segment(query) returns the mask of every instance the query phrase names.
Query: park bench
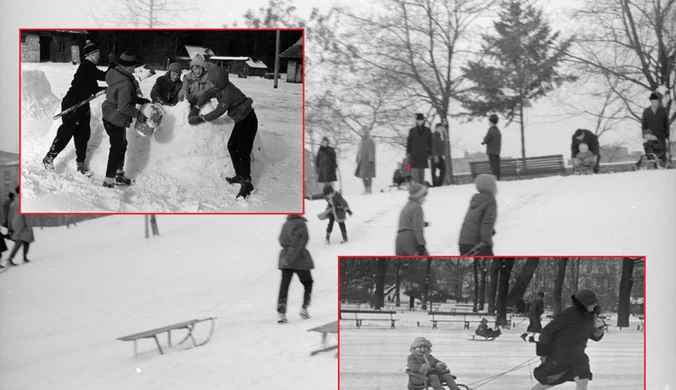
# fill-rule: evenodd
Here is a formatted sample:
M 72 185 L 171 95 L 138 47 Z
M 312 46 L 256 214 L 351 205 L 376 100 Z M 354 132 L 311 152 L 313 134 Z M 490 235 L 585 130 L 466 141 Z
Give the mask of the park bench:
M 171 348 L 171 331 L 184 329 L 188 331 L 188 333 L 183 340 L 176 345 L 179 345 L 190 339 L 195 347 L 206 344 L 210 339 L 213 334 L 215 321 L 215 318 L 207 318 L 203 319 L 196 319 L 158 328 L 130 335 L 118 338 L 117 340 L 126 341 L 134 341 L 134 356 L 137 356 L 137 341 L 146 338 L 154 338 L 160 354 L 165 354 L 158 339 L 158 335 L 166 332 L 168 336 L 168 344 Z M 211 329 L 208 337 L 203 343 L 197 343 L 192 335 L 195 325 L 205 321 L 211 321 Z
M 390 323 L 391 329 L 395 329 L 395 322 L 399 320 L 394 318 L 395 313 L 397 312 L 393 311 L 366 310 L 342 310 L 341 308 L 340 312 L 341 316 L 340 319 L 343 319 L 342 316 L 343 313 L 348 314 L 354 314 L 354 318 L 355 322 L 357 328 L 361 328 L 363 320 L 374 321 L 389 321 Z M 374 318 L 374 315 L 380 315 L 381 317 Z M 363 317 L 366 315 L 368 317 Z
M 500 174 L 501 178 L 519 176 L 516 159 L 501 159 L 500 164 Z M 470 162 L 470 169 L 473 179 L 480 174 L 492 174 L 490 163 L 489 161 L 477 161 L 475 162 Z
M 517 169 L 521 176 L 526 176 L 550 174 L 566 175 L 566 172 L 563 155 L 547 155 L 549 156 L 528 157 L 525 159 L 517 159 Z
M 449 312 L 431 311 L 427 313 L 432 316 L 432 320 L 429 321 L 432 322 L 432 329 L 437 329 L 437 323 L 442 322 L 459 322 L 464 324 L 464 329 L 469 329 L 471 323 L 473 322 L 480 323 L 483 317 L 493 317 L 493 321 L 497 325 L 497 318 L 495 314 L 481 313 L 467 312 L 469 313 L 457 312 Z M 443 316 L 460 317 L 457 319 L 438 319 L 439 316 Z

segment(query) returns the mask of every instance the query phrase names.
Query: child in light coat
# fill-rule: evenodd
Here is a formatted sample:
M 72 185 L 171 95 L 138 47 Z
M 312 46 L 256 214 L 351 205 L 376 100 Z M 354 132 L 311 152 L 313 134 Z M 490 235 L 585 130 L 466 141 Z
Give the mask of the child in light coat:
M 407 367 L 411 372 L 425 376 L 429 379 L 430 384 L 434 390 L 442 390 L 442 383 L 446 382 L 447 386 L 452 390 L 460 390 L 457 385 L 446 364 L 431 355 L 431 349 L 432 345 L 430 341 L 422 337 L 417 337 L 410 347 L 411 354 L 407 360 Z M 412 376 L 411 380 L 414 385 L 420 385 L 424 382 Z

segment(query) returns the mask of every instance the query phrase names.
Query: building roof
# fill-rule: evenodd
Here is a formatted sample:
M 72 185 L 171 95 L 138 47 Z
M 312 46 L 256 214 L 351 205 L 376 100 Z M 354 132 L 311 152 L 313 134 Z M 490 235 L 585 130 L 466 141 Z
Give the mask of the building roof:
M 280 54 L 280 58 L 302 58 L 303 54 L 302 37 L 297 41 L 297 42 L 282 53 Z
M 246 63 L 247 65 L 252 68 L 263 69 L 267 69 L 268 67 L 261 61 L 255 61 L 251 59 L 250 59 L 246 61 Z
M 256 61 L 248 57 L 221 56 L 211 56 L 208 60 L 221 61 L 244 61 L 249 67 L 259 69 L 266 69 L 268 68 L 263 61 Z
M 211 49 L 203 47 L 197 46 L 186 45 L 184 46 L 188 54 L 189 58 L 190 59 L 194 58 L 196 54 L 200 54 L 203 56 L 214 56 L 215 54 Z

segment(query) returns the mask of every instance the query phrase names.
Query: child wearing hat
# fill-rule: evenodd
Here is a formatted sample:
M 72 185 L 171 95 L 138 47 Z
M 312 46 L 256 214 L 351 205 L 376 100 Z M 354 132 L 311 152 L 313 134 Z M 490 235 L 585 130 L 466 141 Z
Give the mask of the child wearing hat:
M 48 152 L 41 162 L 47 171 L 54 171 L 53 161 L 73 138 L 75 147 L 77 171 L 87 177 L 93 174 L 86 165 L 86 157 L 87 145 L 91 134 L 90 121 L 92 116 L 88 102 L 77 109 L 61 117 L 62 125 L 58 128 L 57 133 Z M 84 59 L 76 70 L 71 86 L 62 101 L 61 106 L 62 111 L 67 109 L 89 98 L 105 88 L 98 85 L 98 80 L 105 81 L 107 72 L 99 70 L 97 66 L 100 59 L 100 51 L 97 45 L 88 40 L 83 50 Z M 114 68 L 115 64 L 111 63 L 108 70 Z
M 534 369 L 534 375 L 538 382 L 531 390 L 541 390 L 570 381 L 575 382 L 578 389 L 587 389 L 587 384 L 592 378 L 588 357 L 585 352 L 588 340 L 599 341 L 603 336 L 602 325 L 597 322 L 597 316 L 600 312 L 597 295 L 591 289 L 581 289 L 571 297 L 572 305 L 555 316 L 551 322 L 544 327 L 536 345 L 536 354 L 541 357 L 542 364 Z
M 411 183 L 409 186 L 409 200 L 400 213 L 397 235 L 395 243 L 395 252 L 397 256 L 428 256 L 423 230 L 428 225 L 424 220 L 424 215 L 422 207 L 427 195 L 427 187 L 417 183 Z
M 471 200 L 469 209 L 466 215 L 460 232 L 459 241 L 459 250 L 461 255 L 493 256 L 492 246 L 493 247 L 492 237 L 495 233 L 494 226 L 497 215 L 497 207 L 495 196 L 497 191 L 496 182 L 496 177 L 488 174 L 479 174 L 474 182 L 479 193 L 474 195 Z
M 197 102 L 197 100 L 204 92 L 213 87 L 213 83 L 209 80 L 206 68 L 207 63 L 201 54 L 196 54 L 191 61 L 190 66 L 190 72 L 184 76 L 182 86 L 178 96 L 180 101 L 187 99 L 190 104 L 193 105 Z
M 304 288 L 303 299 L 303 303 L 299 314 L 304 320 L 310 317 L 307 309 L 310 304 L 313 282 L 311 271 L 314 267 L 312 258 L 306 247 L 309 237 L 306 223 L 307 219 L 300 215 L 288 215 L 280 233 L 279 241 L 282 249 L 279 255 L 278 266 L 282 273 L 277 305 L 278 319 L 278 323 L 286 323 L 287 302 L 289 286 L 294 273 L 297 275 Z
M 410 347 L 410 354 L 407 360 L 407 367 L 411 372 L 425 376 L 429 379 L 430 384 L 434 390 L 442 390 L 442 383 L 446 382 L 447 386 L 452 390 L 459 390 L 459 388 L 445 363 L 435 358 L 431 353 L 431 349 L 432 345 L 430 341 L 422 337 L 417 337 Z M 423 381 L 413 377 L 411 379 L 413 385 L 423 385 Z
M 158 77 L 151 91 L 150 95 L 153 103 L 159 103 L 163 105 L 176 105 L 178 102 L 178 95 L 182 88 L 183 84 L 180 79 L 181 73 L 182 73 L 181 68 L 178 63 L 171 63 L 168 70 L 164 76 Z
M 348 240 L 345 222 L 346 218 L 346 213 L 352 216 L 352 212 L 347 202 L 340 193 L 334 190 L 331 184 L 326 184 L 323 189 L 324 196 L 327 201 L 327 207 L 324 213 L 320 214 L 320 219 L 328 218 L 329 222 L 326 231 L 326 243 L 330 245 L 330 236 L 332 232 L 334 221 L 337 221 L 342 235 L 342 241 L 339 243 L 346 243 Z
M 500 336 L 501 332 L 499 328 L 495 330 L 489 327 L 488 326 L 488 322 L 486 318 L 482 318 L 479 325 L 477 327 L 475 331 L 475 334 L 483 337 L 492 338 L 496 338 Z

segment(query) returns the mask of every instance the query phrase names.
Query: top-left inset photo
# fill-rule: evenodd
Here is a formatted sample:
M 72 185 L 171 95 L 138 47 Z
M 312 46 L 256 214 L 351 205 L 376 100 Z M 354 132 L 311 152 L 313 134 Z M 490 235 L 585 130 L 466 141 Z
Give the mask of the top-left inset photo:
M 76 29 L 70 30 L 20 29 L 19 181 L 20 213 L 166 213 L 291 214 L 304 212 L 303 171 L 304 141 L 304 29 Z

